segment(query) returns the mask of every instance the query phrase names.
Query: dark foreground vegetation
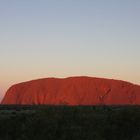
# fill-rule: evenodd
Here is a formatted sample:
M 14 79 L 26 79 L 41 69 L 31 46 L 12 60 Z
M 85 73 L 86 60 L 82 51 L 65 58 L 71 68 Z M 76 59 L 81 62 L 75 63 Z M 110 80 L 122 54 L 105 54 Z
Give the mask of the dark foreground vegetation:
M 75 107 L 57 106 L 0 106 L 0 140 L 75 140 L 132 140 L 140 140 L 140 106 L 124 106 L 126 107 L 116 106 L 109 107 L 103 106 L 79 106 Z

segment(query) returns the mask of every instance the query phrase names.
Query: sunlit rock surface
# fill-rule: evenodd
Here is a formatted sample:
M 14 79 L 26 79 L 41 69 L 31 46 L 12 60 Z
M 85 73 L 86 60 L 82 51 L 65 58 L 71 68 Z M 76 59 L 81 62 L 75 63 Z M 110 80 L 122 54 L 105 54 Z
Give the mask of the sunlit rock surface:
M 57 105 L 135 105 L 140 104 L 140 86 L 136 85 L 126 82 L 118 80 L 106 79 L 101 78 L 85 77 L 71 77 L 67 78 L 49 78 L 30 81 L 14 85 L 9 89 L 5 95 L 4 99 L 2 100 L 2 104 L 19 104 L 19 105 L 23 104 L 32 105 L 36 104 L 36 105 L 40 104 Z

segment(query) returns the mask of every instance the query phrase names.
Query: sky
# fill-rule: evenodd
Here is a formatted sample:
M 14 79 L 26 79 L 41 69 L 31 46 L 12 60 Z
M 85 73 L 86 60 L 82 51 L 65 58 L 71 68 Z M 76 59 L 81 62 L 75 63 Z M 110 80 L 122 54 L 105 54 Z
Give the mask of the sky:
M 140 84 L 140 0 L 1 0 L 0 3 L 0 100 L 3 97 L 7 89 L 13 84 L 40 78 L 53 77 L 85 76 L 100 77 L 115 79 L 120 79 L 126 81 L 132 82 L 136 84 Z

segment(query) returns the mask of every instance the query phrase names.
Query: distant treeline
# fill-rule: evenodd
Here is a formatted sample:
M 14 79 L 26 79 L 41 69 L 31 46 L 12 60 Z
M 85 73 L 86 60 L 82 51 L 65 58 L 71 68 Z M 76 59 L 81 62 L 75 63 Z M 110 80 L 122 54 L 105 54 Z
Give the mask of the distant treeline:
M 140 140 L 140 106 L 47 106 L 39 105 L 31 106 L 25 105 L 27 106 L 7 105 L 0 105 L 0 140 L 75 140 L 73 139 L 80 140 Z

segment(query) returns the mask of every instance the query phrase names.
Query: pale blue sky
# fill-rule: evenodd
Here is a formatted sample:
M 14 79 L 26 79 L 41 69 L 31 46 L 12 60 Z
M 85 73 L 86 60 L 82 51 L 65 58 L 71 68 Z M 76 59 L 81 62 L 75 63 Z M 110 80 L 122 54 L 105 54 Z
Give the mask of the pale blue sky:
M 140 0 L 1 0 L 0 3 L 0 74 L 0 91 L 2 95 L 11 84 L 37 78 L 48 77 L 64 77 L 76 75 L 83 75 L 120 79 L 140 84 Z

